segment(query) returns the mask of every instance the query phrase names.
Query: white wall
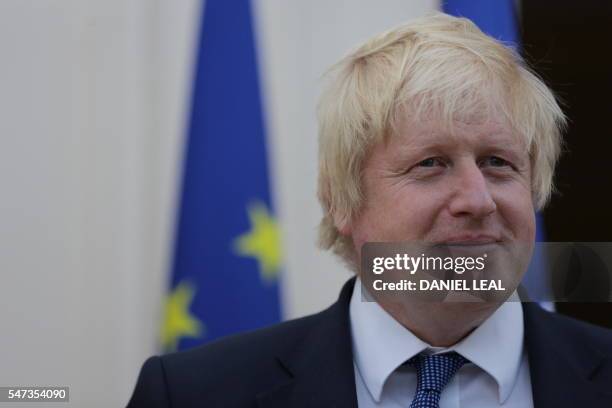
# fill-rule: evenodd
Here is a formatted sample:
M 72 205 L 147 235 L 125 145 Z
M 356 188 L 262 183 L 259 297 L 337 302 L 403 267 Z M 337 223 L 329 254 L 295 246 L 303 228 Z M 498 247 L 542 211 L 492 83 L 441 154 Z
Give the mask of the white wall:
M 0 1 L 0 194 L 0 322 L 0 385 L 68 385 L 71 389 L 71 407 L 119 407 L 126 403 L 143 359 L 155 351 L 161 297 L 165 286 L 184 124 L 200 4 L 195 0 L 4 0 Z M 314 109 L 319 88 L 316 81 L 325 68 L 369 35 L 436 7 L 434 0 L 396 1 L 254 0 L 271 146 L 275 198 L 285 238 L 286 270 L 283 286 L 286 316 L 297 316 L 320 309 L 333 301 L 342 282 L 349 276 L 331 256 L 318 252 L 314 245 L 320 212 L 315 199 L 316 167 L 316 131 Z
M 164 288 L 178 153 L 182 132 L 185 94 L 192 52 L 193 30 L 198 14 L 196 1 L 167 2 L 144 0 L 1 0 L 0 5 L 0 113 L 0 151 L 2 199 L 0 203 L 0 270 L 2 274 L 0 320 L 4 323 L 0 333 L 0 385 L 70 385 L 72 407 L 107 407 L 124 405 L 134 384 L 137 368 L 155 348 L 161 294 Z

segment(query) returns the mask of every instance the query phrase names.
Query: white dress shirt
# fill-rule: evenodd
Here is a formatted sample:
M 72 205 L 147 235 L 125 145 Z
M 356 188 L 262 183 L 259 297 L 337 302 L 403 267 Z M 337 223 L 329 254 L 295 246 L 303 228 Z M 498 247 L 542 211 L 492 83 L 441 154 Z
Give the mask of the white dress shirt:
M 440 408 L 456 408 L 505 407 L 528 408 L 533 406 L 529 368 L 523 341 L 524 332 L 522 306 L 520 302 L 505 302 L 484 322 L 468 336 L 452 347 L 440 348 L 430 346 L 404 327 L 375 302 L 362 300 L 361 283 L 357 278 L 350 303 L 350 315 L 357 397 L 359 408 L 380 407 L 397 407 L 408 408 L 415 395 L 417 384 L 416 370 L 410 365 L 401 366 L 407 360 L 420 353 L 435 353 L 455 351 L 469 360 L 454 376 L 444 389 L 440 399 Z

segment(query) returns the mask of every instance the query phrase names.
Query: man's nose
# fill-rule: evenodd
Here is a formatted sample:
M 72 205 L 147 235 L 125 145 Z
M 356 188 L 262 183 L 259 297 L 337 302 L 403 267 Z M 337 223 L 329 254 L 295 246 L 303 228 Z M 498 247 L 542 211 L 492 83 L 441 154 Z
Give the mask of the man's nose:
M 480 167 L 475 163 L 469 163 L 458 167 L 456 176 L 453 196 L 449 206 L 452 216 L 470 216 L 476 218 L 483 218 L 491 214 L 496 211 L 496 204 L 492 196 L 486 179 Z

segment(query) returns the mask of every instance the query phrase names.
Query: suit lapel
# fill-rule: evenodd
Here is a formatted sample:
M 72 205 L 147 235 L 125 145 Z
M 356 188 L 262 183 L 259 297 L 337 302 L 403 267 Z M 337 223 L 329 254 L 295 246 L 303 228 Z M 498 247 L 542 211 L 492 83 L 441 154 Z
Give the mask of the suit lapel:
M 525 322 L 525 340 L 528 356 L 534 404 L 535 408 L 592 407 L 607 406 L 611 400 L 600 382 L 602 373 L 609 369 L 605 357 L 596 350 L 590 347 L 578 333 L 567 330 L 559 324 L 558 317 L 552 316 L 534 303 L 523 303 Z
M 291 378 L 271 391 L 260 394 L 257 398 L 258 406 L 262 408 L 287 407 L 299 408 L 314 407 L 357 407 L 349 313 L 349 304 L 355 280 L 354 277 L 345 284 L 336 303 L 316 317 L 319 321 L 314 328 L 295 348 L 283 355 L 278 356 L 279 363 L 290 373 Z

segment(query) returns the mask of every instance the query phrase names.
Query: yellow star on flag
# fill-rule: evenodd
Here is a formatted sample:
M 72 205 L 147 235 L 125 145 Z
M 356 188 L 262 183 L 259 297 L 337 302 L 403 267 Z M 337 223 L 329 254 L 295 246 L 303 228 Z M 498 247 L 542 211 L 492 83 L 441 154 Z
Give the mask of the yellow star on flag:
M 161 333 L 162 346 L 168 351 L 176 351 L 180 338 L 185 337 L 200 337 L 203 333 L 204 329 L 203 325 L 199 319 L 190 313 L 189 308 L 192 302 L 196 290 L 193 285 L 182 280 L 167 297 L 165 304 L 165 318 Z
M 281 261 L 280 234 L 278 225 L 276 221 L 269 213 L 265 205 L 260 202 L 250 203 L 247 210 L 251 226 L 251 230 L 241 235 L 235 239 L 234 244 L 235 251 L 240 255 L 254 257 L 257 261 L 259 266 L 260 276 L 263 281 L 268 283 L 275 280 L 280 269 Z

